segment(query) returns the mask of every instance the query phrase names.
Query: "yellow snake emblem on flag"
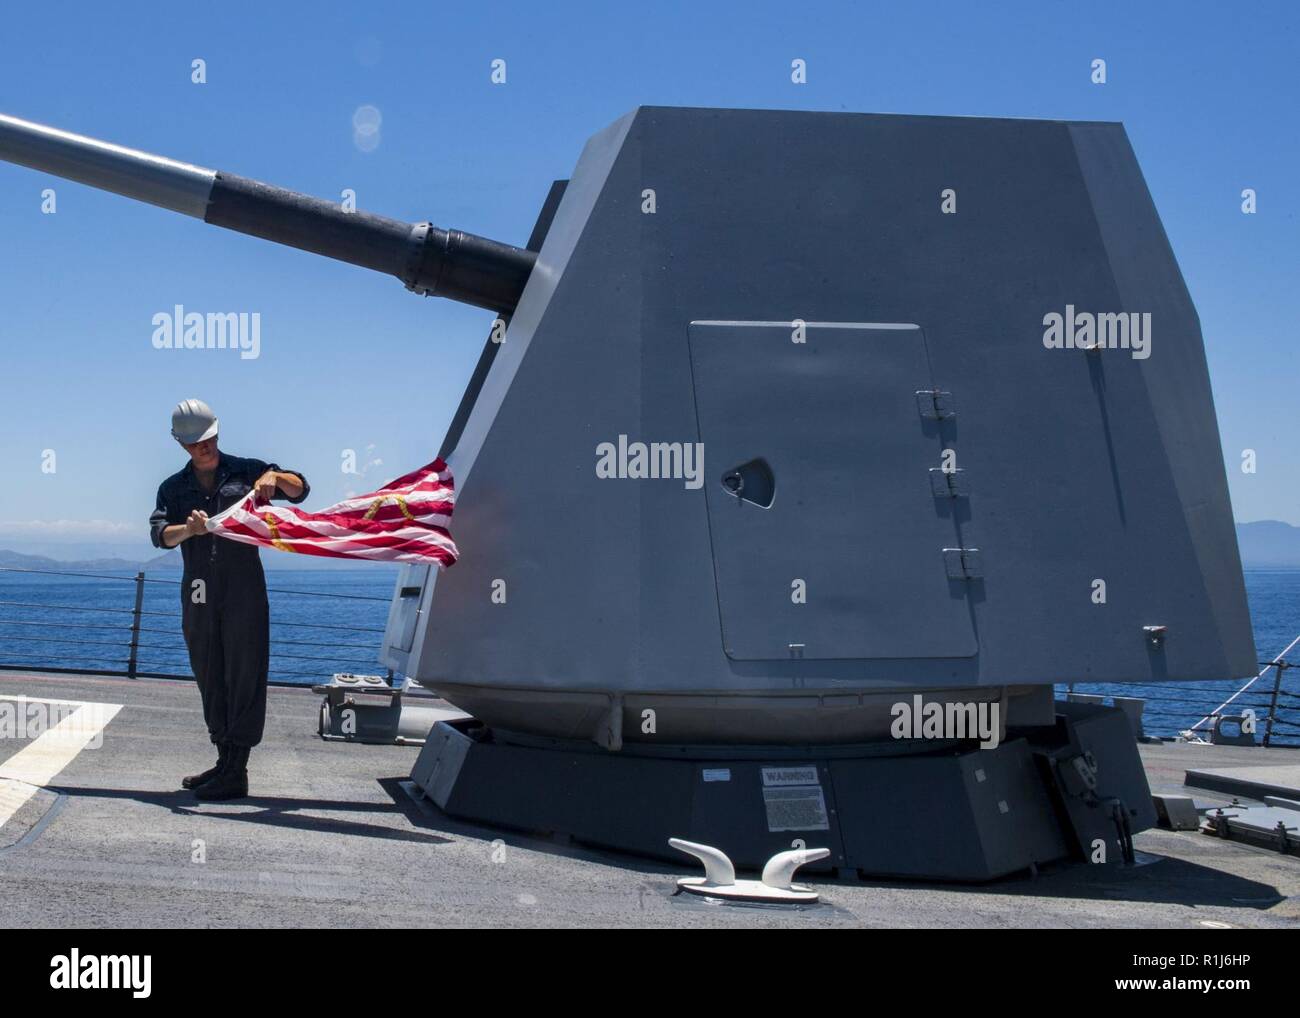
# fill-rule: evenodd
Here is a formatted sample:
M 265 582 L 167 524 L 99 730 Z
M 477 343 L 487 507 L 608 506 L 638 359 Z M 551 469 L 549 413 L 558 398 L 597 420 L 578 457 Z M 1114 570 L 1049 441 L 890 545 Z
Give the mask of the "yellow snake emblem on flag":
M 404 496 L 398 495 L 382 496 L 374 500 L 363 518 L 367 520 L 373 520 L 379 509 L 390 497 L 397 503 L 402 513 L 408 521 L 415 522 L 415 519 L 408 509 Z
M 291 552 L 295 552 L 297 550 L 282 540 L 281 541 L 276 519 L 272 513 L 266 513 L 263 518 L 268 526 L 271 535 L 272 545 L 279 550 Z

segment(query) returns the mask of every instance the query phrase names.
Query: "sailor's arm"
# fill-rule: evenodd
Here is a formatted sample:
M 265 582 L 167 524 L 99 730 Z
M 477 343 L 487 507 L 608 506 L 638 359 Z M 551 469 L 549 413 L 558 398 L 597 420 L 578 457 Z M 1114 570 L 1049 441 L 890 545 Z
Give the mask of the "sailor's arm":
M 186 523 L 180 524 L 171 524 L 167 522 L 168 510 L 161 486 L 156 501 L 156 507 L 150 518 L 151 539 L 154 546 L 167 549 L 174 548 L 186 539 L 206 533 L 207 514 L 197 509 L 191 513 Z
M 268 471 L 268 474 L 274 478 L 276 488 L 286 497 L 291 500 L 302 496 L 305 491 L 305 482 L 299 475 L 285 471 Z
M 281 470 L 276 463 L 267 464 L 264 471 L 254 483 L 253 487 L 259 496 L 267 500 L 279 497 L 285 498 L 293 503 L 299 503 L 304 500 L 310 489 L 302 473 Z
M 207 514 L 200 510 L 194 510 L 186 524 L 169 525 L 162 530 L 160 537 L 160 546 L 166 548 L 173 548 L 191 537 L 204 535 L 206 531 Z

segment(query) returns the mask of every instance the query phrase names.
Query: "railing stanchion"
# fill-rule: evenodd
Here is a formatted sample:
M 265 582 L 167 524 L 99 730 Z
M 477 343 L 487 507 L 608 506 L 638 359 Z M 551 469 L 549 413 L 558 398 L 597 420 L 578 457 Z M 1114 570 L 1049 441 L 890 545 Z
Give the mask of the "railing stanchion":
M 138 571 L 135 578 L 135 595 L 132 619 L 130 652 L 128 666 L 128 677 L 133 679 L 137 677 L 137 658 L 139 643 L 141 616 L 144 588 L 144 571 Z
M 1269 747 L 1277 708 L 1279 694 L 1285 665 L 1280 657 L 1275 662 L 1276 674 L 1274 686 L 1272 691 L 1269 712 L 1263 742 L 1264 747 Z

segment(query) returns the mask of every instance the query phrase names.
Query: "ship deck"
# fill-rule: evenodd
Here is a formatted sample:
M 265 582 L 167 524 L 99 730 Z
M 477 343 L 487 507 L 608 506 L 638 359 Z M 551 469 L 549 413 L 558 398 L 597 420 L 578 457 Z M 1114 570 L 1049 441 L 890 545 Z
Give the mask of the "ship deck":
M 28 750 L 34 739 L 0 737 L 0 927 L 463 927 L 472 926 L 833 927 L 1292 927 L 1300 920 L 1300 858 L 1192 832 L 1148 831 L 1135 837 L 1139 865 L 1123 868 L 1062 865 L 976 887 L 905 882 L 813 880 L 823 904 L 802 910 L 716 904 L 674 893 L 676 879 L 695 870 L 462 823 L 411 797 L 405 786 L 417 748 L 323 742 L 316 733 L 320 696 L 307 689 L 271 688 L 265 742 L 251 754 L 249 799 L 227 804 L 198 802 L 179 787 L 179 777 L 212 764 L 196 690 L 190 682 L 0 672 L 0 700 L 120 705 L 99 738 L 77 752 L 74 740 L 63 740 L 53 754 Z M 1300 750 L 1166 744 L 1140 746 L 1153 791 L 1190 793 L 1199 803 L 1227 803 L 1231 794 L 1183 788 L 1186 770 L 1264 767 L 1300 770 Z

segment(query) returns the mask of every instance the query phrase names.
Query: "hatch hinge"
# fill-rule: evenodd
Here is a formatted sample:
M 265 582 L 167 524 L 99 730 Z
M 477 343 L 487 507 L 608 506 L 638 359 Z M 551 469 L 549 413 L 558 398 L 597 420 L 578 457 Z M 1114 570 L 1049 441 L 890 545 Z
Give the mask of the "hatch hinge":
M 915 393 L 921 418 L 929 420 L 941 420 L 954 417 L 956 413 L 955 403 L 951 392 L 936 389 L 932 390 L 919 390 Z
M 955 468 L 951 470 L 946 470 L 942 468 L 930 468 L 929 473 L 933 496 L 937 498 L 954 498 L 967 496 L 970 492 L 964 468 Z
M 944 548 L 942 552 L 948 577 L 954 579 L 971 579 L 983 577 L 981 551 L 977 548 Z

